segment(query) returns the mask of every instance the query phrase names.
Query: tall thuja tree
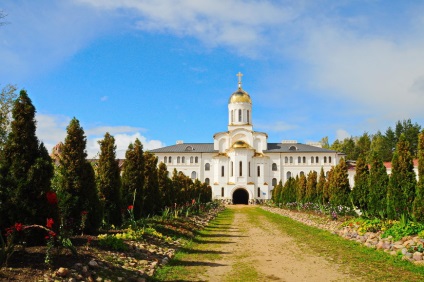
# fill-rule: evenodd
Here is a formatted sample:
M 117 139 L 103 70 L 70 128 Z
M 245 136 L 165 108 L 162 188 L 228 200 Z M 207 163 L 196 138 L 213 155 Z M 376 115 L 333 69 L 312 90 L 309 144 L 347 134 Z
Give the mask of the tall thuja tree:
M 82 127 L 77 119 L 73 118 L 70 122 L 67 128 L 67 135 L 62 150 L 62 154 L 59 161 L 60 165 L 58 174 L 60 179 L 56 182 L 59 196 L 59 203 L 63 224 L 66 229 L 75 231 L 81 229 L 82 223 L 82 213 L 87 211 L 87 221 L 85 225 L 86 229 L 90 232 L 96 231 L 100 224 L 101 219 L 99 214 L 100 208 L 98 193 L 96 188 L 94 171 L 91 165 L 87 160 L 86 147 L 86 138 Z
M 348 170 L 347 165 L 343 157 L 339 163 L 334 169 L 333 174 L 330 181 L 330 187 L 329 185 L 330 191 L 329 200 L 332 205 L 343 205 L 347 206 L 349 203 L 350 187 L 348 177 Z
M 368 200 L 367 206 L 368 208 L 368 213 L 372 216 L 378 216 L 381 218 L 386 218 L 386 204 L 387 188 L 389 180 L 387 170 L 377 152 L 373 151 L 370 156 L 370 167 L 368 181 L 369 193 L 367 198 Z
M 145 174 L 144 191 L 144 196 L 142 208 L 144 215 L 153 215 L 159 212 L 162 206 L 159 192 L 158 181 L 158 167 L 157 169 L 158 158 L 151 153 L 145 151 L 144 155 L 145 165 L 144 176 Z
M 281 194 L 283 187 L 281 179 L 279 182 L 274 188 L 272 192 L 272 199 L 275 204 L 279 204 L 281 201 Z
M 296 201 L 299 203 L 303 203 L 304 201 L 305 196 L 306 192 L 306 186 L 307 180 L 304 174 L 301 174 L 299 178 L 297 179 L 296 196 Z
M 25 90 L 22 90 L 13 105 L 12 114 L 11 130 L 0 156 L 0 199 L 1 203 L 0 208 L 1 213 L 0 226 L 7 226 L 17 222 L 28 224 L 40 224 L 44 225 L 47 217 L 53 217 L 47 199 L 46 195 L 51 188 L 51 179 L 53 176 L 53 168 L 51 160 L 42 142 L 41 145 L 36 135 L 35 108 L 32 103 Z
M 392 219 L 397 218 L 403 214 L 408 214 L 412 213 L 412 207 L 415 196 L 416 180 L 415 172 L 413 170 L 413 160 L 410 152 L 409 143 L 403 134 L 400 137 L 396 147 L 396 150 L 393 155 L 392 164 L 392 172 L 389 181 L 387 197 L 387 209 L 388 217 Z
M 162 204 L 162 208 L 172 206 L 174 193 L 173 192 L 172 182 L 168 175 L 167 165 L 162 162 L 159 164 L 158 171 L 158 184 L 159 192 Z M 199 191 L 198 190 L 199 194 L 201 193 L 200 189 Z
M 316 185 L 316 198 L 315 202 L 319 203 L 323 203 L 322 204 L 326 202 L 324 198 L 324 188 L 326 181 L 325 175 L 323 167 L 321 167 L 320 173 L 317 184 Z
M 418 136 L 418 172 L 419 180 L 417 185 L 415 198 L 413 206 L 413 214 L 416 220 L 421 221 L 419 222 L 424 222 L 424 129 Z
M 362 211 L 366 211 L 368 208 L 369 180 L 368 182 L 369 172 L 368 166 L 362 154 L 358 159 L 356 163 L 356 172 L 354 177 L 355 183 L 351 195 L 353 203 L 356 206 Z
M 335 169 L 334 165 L 333 168 L 332 166 L 329 172 L 328 170 L 328 176 L 327 174 L 326 180 L 323 186 L 323 204 L 328 203 L 330 202 L 331 190 L 331 185 Z
M 295 178 L 291 177 L 285 182 L 281 194 L 281 203 L 288 203 L 295 202 L 296 200 L 296 188 L 297 182 Z
M 122 222 L 121 207 L 122 207 L 121 196 L 121 185 L 119 164 L 116 158 L 116 146 L 114 137 L 107 133 L 106 133 L 103 140 L 99 140 L 100 148 L 100 154 L 97 169 L 96 182 L 100 197 L 103 209 L 103 217 L 106 222 L 112 224 L 119 226 Z
M 131 143 L 128 148 L 125 155 L 126 159 L 123 166 L 122 183 L 122 197 L 124 206 L 127 207 L 130 205 L 134 205 L 133 212 L 136 219 L 140 219 L 142 215 L 142 211 L 144 180 L 144 175 L 145 165 L 143 147 L 142 143 L 137 138 L 133 144 Z
M 313 202 L 316 200 L 317 196 L 317 172 L 315 171 L 310 171 L 308 174 L 307 179 L 305 197 L 305 202 Z

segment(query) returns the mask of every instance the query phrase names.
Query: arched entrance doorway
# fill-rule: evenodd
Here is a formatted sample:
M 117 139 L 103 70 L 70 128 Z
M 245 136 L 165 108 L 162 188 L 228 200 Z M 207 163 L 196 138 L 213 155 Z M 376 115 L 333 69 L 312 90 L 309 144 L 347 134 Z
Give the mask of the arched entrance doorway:
M 243 204 L 247 205 L 249 200 L 249 196 L 248 192 L 244 189 L 242 188 L 238 188 L 240 189 L 236 189 L 233 193 L 233 204 Z

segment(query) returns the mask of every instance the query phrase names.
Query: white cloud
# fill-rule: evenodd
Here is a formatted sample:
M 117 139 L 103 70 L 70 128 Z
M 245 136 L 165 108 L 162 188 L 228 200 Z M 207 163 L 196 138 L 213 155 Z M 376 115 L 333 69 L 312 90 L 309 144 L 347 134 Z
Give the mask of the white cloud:
M 136 27 L 141 30 L 152 32 L 164 32 L 174 34 L 178 36 L 191 36 L 197 38 L 207 45 L 213 47 L 221 45 L 230 47 L 244 54 L 254 55 L 257 47 L 271 43 L 273 39 L 266 35 L 275 28 L 296 18 L 303 6 L 296 1 L 284 1 L 283 6 L 270 1 L 253 1 L 231 0 L 222 1 L 210 0 L 180 0 L 176 1 L 160 0 L 151 1 L 135 0 L 77 0 L 78 2 L 90 5 L 105 10 L 129 10 L 137 15 Z
M 108 29 L 113 16 L 106 12 L 100 13 L 84 5 L 76 5 L 70 1 L 26 1 L 6 1 L 2 8 L 7 11 L 9 24 L 0 29 L 0 60 L 5 67 L 0 68 L 0 76 L 7 81 L 17 81 L 16 77 L 20 78 L 40 74 L 58 66 Z
M 140 132 L 136 132 L 132 134 L 119 134 L 113 135 L 115 139 L 115 144 L 117 148 L 116 151 L 117 158 L 125 158 L 125 153 L 130 143 L 134 143 L 137 137 L 143 145 L 144 151 L 150 150 L 158 148 L 165 146 L 165 144 L 158 140 L 147 140 L 147 138 L 141 135 Z M 89 158 L 97 158 L 100 151 L 100 146 L 98 142 L 103 138 L 95 138 L 93 139 L 89 139 L 87 143 L 87 153 Z
M 342 129 L 338 129 L 336 132 L 336 139 L 341 140 L 339 141 L 343 141 L 346 138 L 350 138 L 351 136 L 346 130 Z
M 140 140 L 145 150 L 151 150 L 165 146 L 165 144 L 159 140 L 150 140 L 141 134 L 145 129 L 128 126 L 100 126 L 88 129 L 84 129 L 87 137 L 87 154 L 89 159 L 98 156 L 100 149 L 98 142 L 99 140 L 103 139 L 103 135 L 107 132 L 114 136 L 117 148 L 116 153 L 118 158 L 125 158 L 125 153 L 129 144 L 134 142 L 137 137 Z M 52 148 L 59 142 L 63 142 L 66 136 L 66 128 L 71 120 L 69 117 L 56 115 L 36 114 L 37 126 L 37 136 L 45 145 L 48 151 L 51 152 Z
M 66 135 L 66 128 L 69 123 L 71 119 L 69 117 L 57 115 L 49 115 L 36 113 L 36 117 L 37 125 L 37 129 L 36 133 L 38 137 L 44 144 L 49 152 L 51 152 L 51 150 L 56 144 L 65 139 Z

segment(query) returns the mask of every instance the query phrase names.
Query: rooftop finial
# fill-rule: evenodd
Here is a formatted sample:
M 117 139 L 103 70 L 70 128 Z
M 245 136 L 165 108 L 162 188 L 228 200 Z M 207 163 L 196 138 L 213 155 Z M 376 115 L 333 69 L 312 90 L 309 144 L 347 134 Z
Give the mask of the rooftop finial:
M 240 72 L 235 76 L 238 76 L 238 87 L 241 88 L 242 82 L 242 78 L 243 74 Z

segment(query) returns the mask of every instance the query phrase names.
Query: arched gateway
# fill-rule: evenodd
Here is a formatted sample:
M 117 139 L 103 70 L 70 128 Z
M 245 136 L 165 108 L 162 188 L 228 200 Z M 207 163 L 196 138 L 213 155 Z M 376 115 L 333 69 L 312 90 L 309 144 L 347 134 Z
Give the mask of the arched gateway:
M 233 192 L 232 201 L 233 199 L 233 204 L 243 204 L 247 205 L 249 201 L 249 194 L 246 190 L 242 188 L 238 188 Z

